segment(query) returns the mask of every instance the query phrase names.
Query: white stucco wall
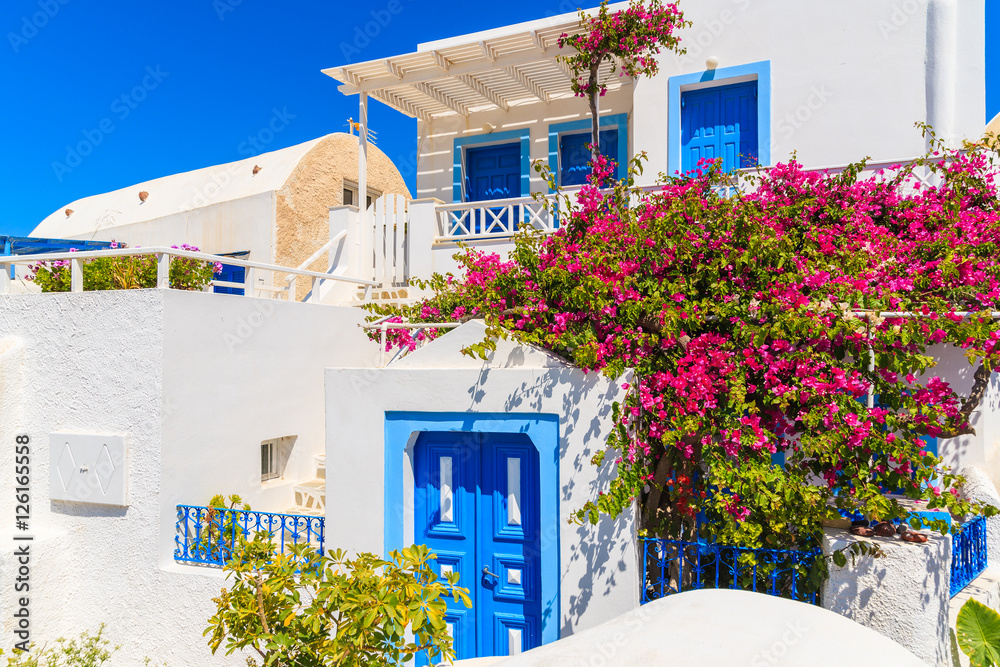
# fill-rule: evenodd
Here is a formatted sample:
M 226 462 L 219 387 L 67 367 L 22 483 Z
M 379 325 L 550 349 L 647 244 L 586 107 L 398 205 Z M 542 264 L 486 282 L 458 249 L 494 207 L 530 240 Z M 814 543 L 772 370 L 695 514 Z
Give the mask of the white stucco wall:
M 948 627 L 950 590 L 951 536 L 931 533 L 926 544 L 905 543 L 895 538 L 856 538 L 841 530 L 827 530 L 823 547 L 824 555 L 847 547 L 856 540 L 873 542 L 881 548 L 884 556 L 879 558 L 863 557 L 851 560 L 842 568 L 831 563 L 829 576 L 821 591 L 822 606 L 849 618 L 899 643 L 930 666 L 943 667 L 951 665 Z
M 338 363 L 368 363 L 367 343 L 355 325 L 361 317 L 356 310 L 275 302 L 224 295 L 162 290 L 0 296 L 0 442 L 7 443 L 0 459 L 0 475 L 14 479 L 14 435 L 27 433 L 32 439 L 31 600 L 32 640 L 42 642 L 107 625 L 107 637 L 124 647 L 111 664 L 136 665 L 145 655 L 170 665 L 240 665 L 242 658 L 211 657 L 201 633 L 223 581 L 221 573 L 172 563 L 175 504 L 204 504 L 213 493 L 240 493 L 259 510 L 283 510 L 291 506 L 291 479 L 260 485 L 260 440 L 281 435 L 298 435 L 299 458 L 291 464 L 288 476 L 313 477 L 311 457 L 323 449 L 323 367 Z M 128 508 L 49 500 L 48 433 L 57 430 L 127 434 L 130 452 Z M 0 553 L 0 606 L 4 649 L 13 644 L 13 530 L 4 528 Z M 0 510 L 13 521 L 13 491 L 0 495 Z
M 255 193 L 240 199 L 208 204 L 202 207 L 163 216 L 158 219 L 117 226 L 106 226 L 76 237 L 88 240 L 117 241 L 124 242 L 131 246 L 171 246 L 186 243 L 209 253 L 249 252 L 253 260 L 269 263 L 274 261 L 274 226 L 266 224 L 250 224 L 275 220 L 275 192 Z M 270 272 L 262 272 L 262 277 L 268 277 Z
M 771 72 L 771 162 L 786 161 L 793 150 L 808 168 L 849 163 L 870 155 L 875 161 L 902 159 L 922 154 L 926 147 L 913 122 L 924 121 L 933 124 L 941 137 L 978 139 L 983 133 L 985 117 L 983 0 L 846 0 L 834 3 L 792 1 L 707 0 L 682 6 L 693 26 L 680 32 L 687 54 L 661 53 L 659 75 L 635 83 L 634 115 L 635 151 L 647 150 L 650 160 L 642 182 L 651 182 L 660 171 L 667 171 L 667 150 L 675 149 L 679 137 L 668 137 L 668 81 L 671 76 L 705 71 L 707 57 L 718 57 L 720 69 L 770 60 Z
M 836 3 L 736 0 L 706 0 L 681 6 L 692 27 L 679 31 L 688 54 L 662 53 L 658 75 L 640 79 L 601 99 L 601 114 L 629 113 L 630 156 L 645 150 L 650 158 L 640 183 L 652 183 L 660 172 L 668 172 L 668 151 L 679 151 L 680 137 L 669 137 L 668 82 L 671 76 L 706 72 L 708 57 L 719 59 L 719 70 L 769 60 L 771 77 L 770 134 L 768 141 L 772 162 L 787 161 L 793 151 L 808 168 L 845 164 L 869 156 L 876 161 L 904 159 L 922 154 L 926 145 L 914 122 L 927 122 L 952 143 L 981 137 L 985 126 L 985 65 L 984 0 L 846 0 Z M 494 123 L 498 131 L 531 127 L 531 159 L 548 159 L 547 125 L 589 116 L 584 98 L 567 98 L 551 102 L 436 119 L 418 123 L 418 198 L 433 197 L 452 202 L 453 139 L 481 134 L 484 122 Z M 531 172 L 531 191 L 544 191 L 544 184 Z M 525 29 L 546 25 L 545 19 L 524 25 Z
M 635 544 L 635 524 L 632 516 L 621 516 L 616 522 L 604 517 L 596 526 L 568 525 L 569 516 L 609 483 L 608 469 L 597 470 L 589 460 L 602 447 L 611 427 L 611 404 L 621 398 L 621 384 L 562 365 L 547 354 L 502 342 L 489 364 L 457 353 L 464 344 L 482 340 L 482 324 L 474 321 L 386 369 L 329 368 L 326 375 L 327 407 L 327 497 L 349 499 L 349 505 L 328 502 L 326 523 L 328 544 L 352 550 L 382 553 L 385 547 L 385 412 L 392 411 L 479 413 L 486 415 L 559 415 L 559 497 L 558 536 L 560 583 L 559 636 L 566 636 L 603 622 L 638 605 L 640 575 Z M 402 473 L 404 502 L 400 512 L 405 545 L 412 543 L 414 532 L 412 497 L 413 479 L 412 462 L 404 455 Z

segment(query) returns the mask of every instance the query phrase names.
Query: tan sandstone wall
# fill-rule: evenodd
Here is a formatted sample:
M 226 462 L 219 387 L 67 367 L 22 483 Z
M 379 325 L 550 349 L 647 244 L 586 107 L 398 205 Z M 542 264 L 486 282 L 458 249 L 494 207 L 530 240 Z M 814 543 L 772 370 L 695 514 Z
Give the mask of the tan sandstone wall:
M 276 193 L 274 263 L 283 266 L 297 267 L 329 240 L 329 207 L 343 205 L 343 184 L 345 179 L 355 183 L 358 179 L 358 137 L 339 133 L 326 136 L 302 158 L 281 189 Z M 368 187 L 386 194 L 393 193 L 411 196 L 400 173 L 389 158 L 378 147 L 368 144 Z M 311 279 L 300 277 L 296 285 L 297 298 L 301 300 L 311 288 Z M 325 271 L 329 265 L 326 252 L 308 268 L 315 271 Z M 274 279 L 278 285 L 284 285 L 284 275 L 275 274 Z

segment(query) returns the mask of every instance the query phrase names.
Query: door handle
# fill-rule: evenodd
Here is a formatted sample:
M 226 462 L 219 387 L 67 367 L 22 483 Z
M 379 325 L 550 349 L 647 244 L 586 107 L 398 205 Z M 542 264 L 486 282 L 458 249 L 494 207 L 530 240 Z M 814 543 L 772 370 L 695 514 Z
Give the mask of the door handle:
M 499 580 L 499 576 L 493 573 L 489 570 L 488 566 L 484 566 L 482 570 L 483 575 L 487 576 L 492 577 L 495 579 Z

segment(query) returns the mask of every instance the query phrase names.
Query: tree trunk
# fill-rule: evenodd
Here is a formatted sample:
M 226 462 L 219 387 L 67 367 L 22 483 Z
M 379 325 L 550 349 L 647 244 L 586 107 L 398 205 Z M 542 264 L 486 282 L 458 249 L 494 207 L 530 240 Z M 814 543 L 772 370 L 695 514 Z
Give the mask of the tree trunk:
M 589 76 L 587 89 L 589 100 L 592 123 L 591 162 L 595 161 L 600 154 L 599 121 L 599 105 L 598 72 L 599 66 L 603 59 L 599 59 L 596 64 L 591 66 Z

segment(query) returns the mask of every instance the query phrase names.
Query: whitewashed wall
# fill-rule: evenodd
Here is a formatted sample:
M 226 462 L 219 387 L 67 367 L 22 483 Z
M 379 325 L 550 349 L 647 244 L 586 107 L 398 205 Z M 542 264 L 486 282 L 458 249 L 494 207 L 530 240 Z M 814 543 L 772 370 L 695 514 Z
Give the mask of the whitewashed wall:
M 994 484 L 1000 487 L 1000 375 L 993 373 L 982 402 L 972 415 L 970 422 L 976 434 L 938 440 L 938 451 L 945 465 L 957 471 L 965 466 L 974 466 L 984 471 Z M 935 358 L 938 364 L 924 375 L 924 380 L 937 375 L 947 381 L 960 396 L 967 396 L 970 392 L 976 367 L 969 363 L 962 350 L 952 347 L 936 346 L 928 349 L 928 354 Z
M 667 136 L 668 80 L 671 76 L 705 71 L 708 57 L 717 57 L 720 69 L 761 61 L 771 62 L 771 162 L 786 161 L 793 150 L 808 168 L 849 163 L 870 155 L 876 161 L 913 157 L 924 153 L 925 145 L 913 122 L 931 122 L 941 137 L 979 139 L 985 128 L 985 45 L 984 0 L 845 0 L 838 2 L 735 0 L 706 0 L 682 5 L 686 17 L 694 26 L 681 32 L 688 54 L 661 53 L 659 75 L 636 82 L 634 103 L 635 151 L 646 150 L 650 159 L 644 182 L 652 180 L 659 171 L 667 171 L 667 154 L 680 138 Z
M 249 251 L 253 260 L 269 263 L 274 260 L 274 224 L 260 224 L 260 221 L 273 221 L 275 217 L 275 193 L 271 191 L 252 195 L 239 199 L 210 204 L 153 220 L 100 229 L 70 238 L 109 241 L 114 240 L 125 242 L 130 246 L 170 246 L 185 243 L 195 246 L 207 253 L 228 253 Z M 263 272 L 262 276 L 267 277 L 270 272 Z
M 386 369 L 331 368 L 327 372 L 327 497 L 350 498 L 349 505 L 327 504 L 327 533 L 329 542 L 345 549 L 383 553 L 385 520 L 385 412 L 390 411 L 448 412 L 499 414 L 553 414 L 559 416 L 559 472 L 560 636 L 566 636 L 608 620 L 638 605 L 640 577 L 633 516 L 622 516 L 615 522 L 605 517 L 595 526 L 571 526 L 566 520 L 609 483 L 608 469 L 597 470 L 589 460 L 603 445 L 612 427 L 611 404 L 621 398 L 620 383 L 558 364 L 547 354 L 501 341 L 489 364 L 460 355 L 460 347 L 483 339 L 483 325 L 475 320 Z M 412 463 L 404 457 L 402 522 L 405 545 L 413 541 Z
M 721 69 L 769 60 L 771 73 L 770 162 L 787 161 L 793 151 L 808 168 L 845 164 L 869 156 L 876 161 L 904 159 L 922 154 L 926 145 L 914 122 L 927 122 L 952 143 L 981 137 L 985 127 L 985 67 L 984 0 L 847 0 L 835 3 L 803 2 L 799 0 L 706 0 L 681 6 L 693 26 L 679 32 L 688 54 L 661 53 L 659 75 L 649 79 L 642 78 L 601 100 L 601 114 L 629 113 L 630 156 L 646 150 L 649 162 L 640 183 L 652 183 L 660 172 L 668 172 L 668 151 L 679 151 L 679 137 L 669 137 L 668 81 L 671 76 L 706 72 L 708 57 L 717 57 Z M 498 131 L 531 127 L 531 159 L 548 159 L 548 124 L 589 117 L 585 99 L 571 98 L 540 104 L 418 122 L 418 198 L 432 197 L 452 202 L 453 139 L 481 134 L 484 122 L 493 123 Z M 532 172 L 531 191 L 545 191 L 544 184 Z M 544 20 L 523 24 L 524 29 L 546 25 Z
M 358 310 L 273 302 L 225 295 L 157 290 L 136 291 L 0 296 L 0 441 L 6 454 L 0 457 L 0 477 L 14 479 L 14 435 L 25 433 L 32 438 L 32 546 L 31 595 L 32 639 L 43 643 L 106 623 L 109 639 L 124 646 L 112 664 L 137 665 L 145 655 L 170 665 L 241 665 L 242 658 L 211 658 L 202 632 L 224 578 L 217 572 L 172 563 L 175 504 L 204 504 L 213 493 L 241 493 L 256 510 L 284 510 L 291 505 L 290 479 L 261 487 L 259 441 L 280 435 L 298 435 L 299 459 L 288 473 L 311 479 L 310 456 L 323 450 L 323 367 L 338 364 L 365 364 L 373 357 L 358 327 Z M 121 508 L 49 500 L 48 433 L 59 430 L 128 434 L 130 506 Z M 14 570 L 12 528 L 3 528 L 0 555 L 0 613 L 4 649 L 12 644 Z M 0 511 L 13 522 L 14 500 L 9 482 L 0 496 Z

